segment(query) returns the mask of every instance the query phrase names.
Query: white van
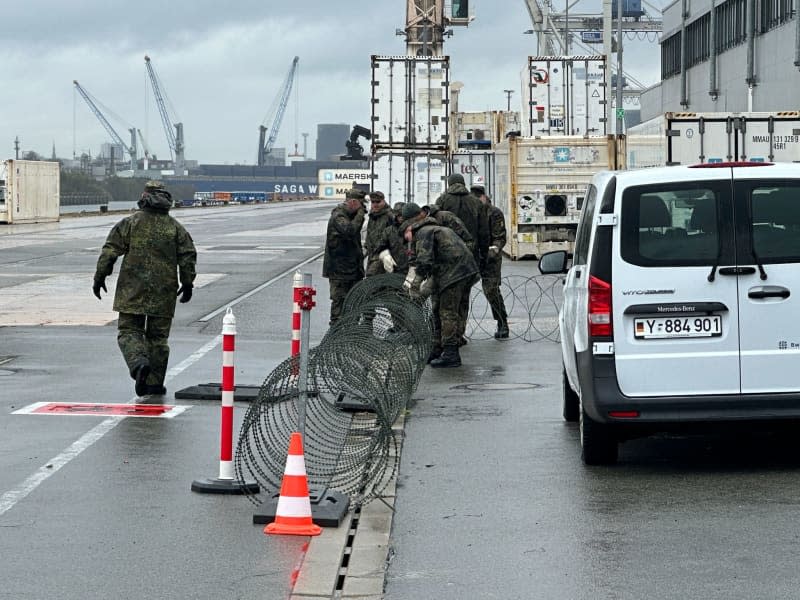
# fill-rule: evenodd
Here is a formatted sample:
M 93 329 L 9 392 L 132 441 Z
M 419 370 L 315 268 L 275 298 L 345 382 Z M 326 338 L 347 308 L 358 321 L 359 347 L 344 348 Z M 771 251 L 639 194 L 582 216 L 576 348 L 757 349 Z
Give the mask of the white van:
M 800 418 L 800 164 L 719 163 L 596 174 L 590 184 L 578 228 L 572 267 L 567 271 L 567 254 L 562 251 L 548 253 L 539 260 L 542 273 L 566 272 L 563 304 L 559 317 L 564 368 L 564 419 L 579 422 L 583 459 L 588 465 L 616 462 L 619 441 L 676 423 Z

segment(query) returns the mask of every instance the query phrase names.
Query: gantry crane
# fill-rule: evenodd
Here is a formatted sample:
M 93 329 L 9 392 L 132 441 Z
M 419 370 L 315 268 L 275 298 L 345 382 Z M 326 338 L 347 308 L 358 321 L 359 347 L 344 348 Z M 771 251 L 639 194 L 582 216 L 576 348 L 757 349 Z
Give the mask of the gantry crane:
M 167 109 L 162 88 L 163 87 L 151 64 L 150 57 L 146 55 L 144 56 L 146 67 L 152 87 L 170 149 L 175 165 L 176 174 L 182 174 L 185 165 L 183 124 L 179 122 L 173 124 Z
M 125 143 L 97 106 L 97 104 L 91 95 L 81 86 L 76 79 L 73 82 L 75 88 L 103 126 L 113 141 L 124 149 L 130 157 L 131 165 L 131 169 L 135 171 L 137 156 L 136 131 L 133 127 L 128 130 L 131 135 L 131 141 L 130 145 Z
M 267 127 L 263 124 L 259 126 L 259 143 L 257 159 L 258 166 L 265 166 L 266 158 L 271 151 L 277 138 L 280 127 L 288 102 L 297 70 L 299 61 L 299 57 L 295 56 L 282 87 L 272 106 L 264 123 L 274 114 L 269 135 L 265 142 Z
M 466 26 L 475 19 L 470 15 L 469 0 L 407 0 L 406 25 L 405 30 L 397 30 L 397 34 L 406 36 L 407 55 L 414 56 L 441 56 L 443 51 L 443 43 L 445 37 L 452 35 L 452 31 L 444 28 L 451 26 Z

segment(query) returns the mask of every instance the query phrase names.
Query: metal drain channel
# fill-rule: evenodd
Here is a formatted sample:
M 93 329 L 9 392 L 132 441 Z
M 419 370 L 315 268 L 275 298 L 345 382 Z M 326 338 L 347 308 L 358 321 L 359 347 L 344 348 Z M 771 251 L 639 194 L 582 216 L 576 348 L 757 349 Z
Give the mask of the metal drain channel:
M 361 512 L 361 505 L 354 509 L 346 542 L 341 561 L 339 566 L 336 584 L 332 598 L 334 600 L 341 600 L 349 565 L 350 559 L 352 555 L 353 546 L 359 524 Z

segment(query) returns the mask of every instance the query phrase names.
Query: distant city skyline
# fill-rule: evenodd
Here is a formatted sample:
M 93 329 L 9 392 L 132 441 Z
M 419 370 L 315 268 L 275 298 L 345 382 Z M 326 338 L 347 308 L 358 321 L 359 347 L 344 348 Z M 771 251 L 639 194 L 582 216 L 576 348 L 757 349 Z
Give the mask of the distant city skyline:
M 4 67 L 4 101 L 0 116 L 0 158 L 14 157 L 14 139 L 19 138 L 21 151 L 32 151 L 49 158 L 54 145 L 59 158 L 87 152 L 99 156 L 102 144 L 112 140 L 71 83 L 75 79 L 100 103 L 99 107 L 125 143 L 130 141 L 129 127 L 141 128 L 151 152 L 163 159 L 171 155 L 145 69 L 144 56 L 149 54 L 169 102 L 173 120 L 184 123 L 187 159 L 206 163 L 255 164 L 259 125 L 272 126 L 265 119 L 278 94 L 294 56 L 300 56 L 296 97 L 292 93 L 276 144 L 291 153 L 304 147 L 302 133 L 307 133 L 309 154 L 314 153 L 318 123 L 370 124 L 370 54 L 405 54 L 404 38 L 394 33 L 405 25 L 405 3 L 401 0 L 368 4 L 332 3 L 321 0 L 308 0 L 302 5 L 243 0 L 221 11 L 219 3 L 208 0 L 141 1 L 133 8 L 128 3 L 85 0 L 78 5 L 38 1 L 15 3 L 3 10 L 7 23 L 15 23 L 5 31 L 0 46 Z M 454 28 L 454 35 L 445 42 L 445 53 L 451 57 L 451 79 L 466 84 L 460 95 L 460 110 L 505 110 L 508 100 L 506 89 L 512 89 L 511 108 L 520 110 L 520 74 L 528 55 L 536 53 L 533 37 L 522 34 L 531 24 L 523 0 L 472 0 L 476 20 L 467 28 Z M 626 69 L 648 86 L 660 80 L 658 43 L 630 42 L 632 48 L 625 60 Z M 569 10 L 591 12 L 592 1 L 585 0 Z

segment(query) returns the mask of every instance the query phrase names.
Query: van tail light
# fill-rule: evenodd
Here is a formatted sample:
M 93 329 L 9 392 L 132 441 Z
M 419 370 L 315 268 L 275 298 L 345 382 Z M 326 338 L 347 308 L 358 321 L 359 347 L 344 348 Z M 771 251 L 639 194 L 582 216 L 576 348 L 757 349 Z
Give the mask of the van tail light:
M 610 284 L 592 275 L 589 279 L 589 295 L 588 310 L 589 332 L 591 337 L 613 337 L 612 314 L 612 289 Z

